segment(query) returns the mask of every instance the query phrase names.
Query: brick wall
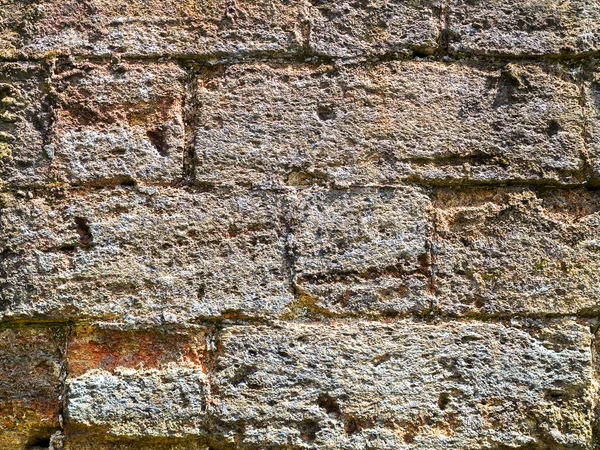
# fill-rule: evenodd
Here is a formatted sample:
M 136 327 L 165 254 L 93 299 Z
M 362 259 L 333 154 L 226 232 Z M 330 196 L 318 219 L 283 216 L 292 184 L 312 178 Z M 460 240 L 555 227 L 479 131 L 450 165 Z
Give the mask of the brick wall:
M 600 73 L 600 3 L 594 0 L 532 1 L 408 0 L 347 2 L 340 0 L 0 0 L 0 448 L 10 450 L 193 450 L 258 449 L 551 450 L 596 448 L 598 367 L 596 354 L 600 312 Z

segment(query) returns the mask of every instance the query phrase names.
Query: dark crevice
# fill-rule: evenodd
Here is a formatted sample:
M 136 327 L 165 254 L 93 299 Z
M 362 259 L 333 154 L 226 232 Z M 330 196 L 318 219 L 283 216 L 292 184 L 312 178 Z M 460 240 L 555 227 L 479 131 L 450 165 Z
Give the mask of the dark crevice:
M 384 267 L 375 267 L 367 268 L 361 272 L 352 270 L 348 271 L 342 271 L 314 274 L 303 274 L 297 277 L 298 283 L 320 283 L 341 282 L 349 280 L 372 280 L 384 277 L 397 278 L 405 278 L 417 275 L 429 276 L 428 268 L 421 268 L 414 270 L 407 270 L 399 265 L 391 265 Z
M 342 414 L 339 403 L 338 404 L 337 400 L 327 393 L 321 393 L 317 400 L 317 404 L 320 408 L 324 409 L 327 413 L 336 417 L 341 417 Z
M 162 157 L 169 157 L 169 149 L 167 135 L 167 127 L 163 126 L 156 127 L 158 128 L 147 130 L 146 134 L 148 138 L 153 146 Z
M 317 109 L 317 113 L 318 117 L 321 121 L 327 121 L 332 120 L 336 117 L 335 110 L 333 106 L 334 105 L 326 104 L 320 104 Z
M 67 385 L 66 382 L 69 376 L 68 357 L 68 348 L 72 336 L 74 323 L 69 321 L 66 325 L 65 339 L 61 350 L 62 354 L 62 360 L 60 368 L 60 388 L 59 417 L 59 423 L 62 431 L 64 429 L 66 414 Z M 55 435 L 55 440 L 61 440 L 62 435 Z
M 40 438 L 37 439 L 26 448 L 29 450 L 47 450 L 50 446 L 50 437 Z
M 438 400 L 438 406 L 440 410 L 445 410 L 449 403 L 449 394 L 445 392 L 444 392 L 439 395 Z
M 442 0 L 440 7 L 439 6 L 438 18 L 440 25 L 440 32 L 438 38 L 438 48 L 436 52 L 436 56 L 443 57 L 448 54 L 450 37 L 450 21 L 449 0 Z
M 429 56 L 429 49 L 425 50 L 414 49 L 410 52 L 391 52 L 375 55 L 363 55 L 355 58 L 337 57 L 317 52 L 306 48 L 304 43 L 308 34 L 305 29 L 303 41 L 297 49 L 285 52 L 273 51 L 251 51 L 235 53 L 219 52 L 208 54 L 170 53 L 161 53 L 142 55 L 120 55 L 121 61 L 134 63 L 155 62 L 160 63 L 166 58 L 184 65 L 191 64 L 204 65 L 214 67 L 214 61 L 218 60 L 220 65 L 232 65 L 257 62 L 294 62 L 305 63 L 308 58 L 311 63 L 322 64 L 338 64 L 411 60 L 421 60 L 426 54 L 428 59 L 441 61 L 458 60 L 470 60 L 476 62 L 521 61 L 544 62 L 562 62 L 567 63 L 593 60 L 600 57 L 600 51 L 594 51 L 575 53 L 520 54 L 502 53 L 481 53 L 475 52 L 465 53 L 448 51 L 449 43 L 459 38 L 450 28 L 446 16 L 448 15 L 447 6 L 443 5 L 440 9 L 441 28 L 437 51 Z M 18 57 L 0 56 L 0 62 L 17 62 L 28 61 L 42 63 L 53 60 L 47 56 L 18 55 Z M 90 55 L 83 56 L 81 60 L 100 63 L 110 63 L 112 56 Z
M 56 116 L 58 97 L 53 88 L 53 79 L 55 75 L 56 67 L 56 59 L 51 59 L 43 62 L 42 66 L 46 74 L 47 78 L 41 87 L 44 93 L 44 97 L 41 104 L 42 108 L 41 114 L 39 118 L 42 140 L 42 148 L 45 149 L 45 153 L 48 158 L 53 157 L 53 151 L 49 147 L 52 143 L 54 139 Z
M 583 142 L 583 147 L 580 153 L 580 157 L 582 161 L 582 172 L 584 173 L 590 187 L 594 187 L 600 185 L 600 180 L 594 178 L 592 164 L 590 160 L 590 144 L 592 140 L 587 126 L 589 110 L 587 103 L 587 97 L 585 91 L 585 86 L 582 73 L 580 76 L 578 81 L 579 95 L 578 101 L 582 112 L 581 135 Z
M 76 230 L 79 236 L 80 247 L 87 249 L 93 246 L 93 236 L 90 229 L 87 219 L 80 217 L 75 217 Z
M 213 396 L 218 395 L 219 391 L 218 385 L 215 381 L 214 374 L 217 369 L 218 357 L 222 350 L 221 336 L 222 330 L 222 323 L 213 323 L 207 326 L 206 335 L 206 345 L 203 359 L 208 382 L 208 389 L 207 393 L 203 398 L 201 406 L 202 411 L 206 413 L 210 416 L 211 407 L 213 403 Z
M 195 136 L 199 105 L 198 102 L 198 90 L 199 76 L 194 68 L 183 66 L 187 73 L 186 88 L 186 94 L 184 99 L 183 112 L 184 139 L 182 177 L 183 184 L 190 185 L 194 183 L 196 158 L 195 147 Z

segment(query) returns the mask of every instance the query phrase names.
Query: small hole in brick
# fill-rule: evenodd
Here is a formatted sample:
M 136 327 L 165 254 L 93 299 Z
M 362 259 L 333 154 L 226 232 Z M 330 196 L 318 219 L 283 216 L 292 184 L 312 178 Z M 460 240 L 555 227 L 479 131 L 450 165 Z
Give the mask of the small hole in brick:
M 88 223 L 86 219 L 81 217 L 75 217 L 76 230 L 79 235 L 82 247 L 90 247 L 93 243 L 93 237 L 90 230 Z
M 434 53 L 434 49 L 430 48 L 422 47 L 418 47 L 416 46 L 412 48 L 413 54 L 416 57 L 424 58 L 430 56 Z
M 483 297 L 478 296 L 475 300 L 474 303 L 475 306 L 480 309 L 484 307 L 485 305 L 485 301 Z
M 415 433 L 411 432 L 408 432 L 404 434 L 403 438 L 405 442 L 409 444 L 414 442 L 415 438 Z
M 557 134 L 561 129 L 561 127 L 557 120 L 550 120 L 548 126 L 548 134 L 549 136 L 553 136 Z
M 318 396 L 317 402 L 318 406 L 324 409 L 328 414 L 341 415 L 341 410 L 339 405 L 335 399 L 331 397 L 328 393 L 323 393 Z
M 28 450 L 45 450 L 49 449 L 50 445 L 50 438 L 39 438 L 41 439 L 36 439 L 28 448 Z
M 311 419 L 307 419 L 300 423 L 300 430 L 302 439 L 308 442 L 315 442 L 317 433 L 319 432 L 321 428 L 319 424 L 316 420 Z
M 444 392 L 440 394 L 438 400 L 438 406 L 440 409 L 441 410 L 445 410 L 449 402 L 449 394 L 445 392 Z
M 154 129 L 148 130 L 146 134 L 149 139 L 151 143 L 156 149 L 159 154 L 164 157 L 170 156 L 169 155 L 167 140 L 167 131 L 165 127 L 161 126 Z
M 331 120 L 335 118 L 335 113 L 334 108 L 330 105 L 319 105 L 317 109 L 317 114 L 320 120 L 322 121 L 326 121 Z
M 356 434 L 366 429 L 373 427 L 373 422 L 369 419 L 362 419 L 354 417 L 347 417 L 344 426 L 344 430 L 347 435 L 351 435 Z

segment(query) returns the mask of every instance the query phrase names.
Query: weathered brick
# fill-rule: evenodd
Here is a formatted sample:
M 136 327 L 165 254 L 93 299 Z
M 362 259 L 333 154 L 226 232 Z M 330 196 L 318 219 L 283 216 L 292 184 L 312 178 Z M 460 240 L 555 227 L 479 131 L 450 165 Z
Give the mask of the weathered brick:
M 437 193 L 434 204 L 437 208 L 437 294 L 441 311 L 450 314 L 474 314 L 510 316 L 516 314 L 570 314 L 599 311 L 600 282 L 597 275 L 600 268 L 600 242 L 598 238 L 600 222 L 600 197 L 593 191 L 574 190 L 562 191 L 536 191 L 516 189 L 443 190 Z
M 70 334 L 67 350 L 68 354 L 68 374 L 72 378 L 78 377 L 90 371 L 101 370 L 113 373 L 117 369 L 127 368 L 140 370 L 147 369 L 162 369 L 174 364 L 180 367 L 203 367 L 206 348 L 207 334 L 205 329 L 197 327 L 189 327 L 185 329 L 133 329 L 104 325 L 102 326 L 80 326 L 73 329 Z
M 576 54 L 600 51 L 600 7 L 597 3 L 584 0 L 569 0 L 562 2 L 551 0 L 535 0 L 524 2 L 517 0 L 495 0 L 491 1 L 451 0 L 447 8 L 447 17 L 449 48 L 450 53 L 501 55 L 541 55 Z
M 111 183 L 132 180 L 144 182 L 173 182 L 183 178 L 183 158 L 184 136 L 183 112 L 185 72 L 173 64 L 117 64 L 109 66 L 87 63 L 82 63 L 74 66 L 61 67 L 52 81 L 57 97 L 56 117 L 52 132 L 52 149 L 53 158 L 50 170 L 52 179 L 74 183 Z
M 48 122 L 49 116 L 44 88 L 45 73 L 38 65 L 27 63 L 0 63 L 0 181 L 12 185 L 28 185 L 38 183 L 42 172 L 47 168 L 50 160 L 43 151 L 44 141 L 48 132 Z
M 20 0 L 0 0 L 0 57 L 14 57 L 19 54 L 25 42 L 33 38 L 33 25 L 38 18 L 41 11 L 40 2 L 35 2 Z
M 430 182 L 531 182 L 578 183 L 585 179 L 583 158 L 584 144 L 582 133 L 583 116 L 578 85 L 558 67 L 517 63 L 495 66 L 471 63 L 395 62 L 334 69 L 328 66 L 288 65 L 284 66 L 263 64 L 235 66 L 199 73 L 197 100 L 200 105 L 197 121 L 195 177 L 199 184 L 220 184 L 279 185 L 284 184 L 333 183 L 340 186 L 396 183 L 402 180 L 420 180 Z
M 83 2 L 76 0 L 42 0 L 34 6 L 27 0 L 11 0 L 8 9 L 1 11 L 0 32 L 0 56 L 22 54 L 39 56 L 50 53 L 107 56 L 117 53 L 133 56 L 236 54 L 242 56 L 247 53 L 264 52 L 283 52 L 296 50 L 302 47 L 302 37 L 298 17 L 303 4 L 297 1 L 287 2 L 276 0 L 246 0 L 234 2 L 227 0 L 212 2 L 182 2 L 174 0 L 131 1 L 127 0 L 95 0 Z M 21 31 L 25 20 L 25 32 Z
M 379 0 L 368 4 L 341 2 L 315 1 L 247 0 L 234 2 L 227 0 L 205 3 L 192 3 L 158 0 L 147 1 L 95 0 L 83 4 L 75 0 L 44 0 L 32 4 L 26 0 L 2 0 L 0 19 L 0 56 L 34 55 L 39 56 L 50 53 L 105 56 L 115 53 L 136 56 L 180 55 L 191 56 L 219 56 L 229 54 L 240 57 L 256 53 L 276 54 L 301 53 L 309 50 L 321 55 L 337 57 L 350 57 L 366 55 L 382 55 L 431 54 L 437 48 L 440 35 L 440 5 L 438 1 L 384 2 Z
M 596 69 L 597 61 L 593 60 L 588 64 L 584 64 L 582 67 L 585 80 L 583 83 L 583 101 L 586 115 L 585 127 L 586 135 L 588 140 L 587 151 L 587 155 L 589 164 L 591 183 L 597 185 L 600 183 L 600 71 Z
M 157 437 L 184 437 L 190 434 L 198 434 L 204 425 L 209 393 L 206 373 L 206 359 L 207 343 L 212 346 L 205 329 L 198 327 L 177 330 L 135 329 L 123 329 L 104 327 L 80 327 L 74 330 L 68 346 L 68 372 L 66 402 L 66 423 L 65 434 L 68 448 L 87 448 L 78 441 L 78 436 L 101 435 L 108 448 L 129 448 L 118 439 L 142 439 L 137 443 L 132 443 L 130 448 L 140 448 L 145 439 Z M 184 444 L 176 440 L 174 444 L 187 448 Z
M 88 373 L 79 377 L 67 380 L 66 419 L 70 425 L 66 429 L 67 433 L 75 433 L 83 428 L 91 434 L 97 429 L 110 436 L 132 438 L 150 436 L 172 436 L 179 437 L 202 433 L 205 427 L 208 390 L 208 382 L 206 374 L 199 368 L 169 367 L 161 370 L 155 369 L 142 370 L 119 369 L 112 373 L 100 370 Z
M 224 328 L 213 382 L 218 393 L 214 400 L 214 416 L 231 445 L 244 449 L 272 448 L 367 449 L 477 449 L 530 447 L 535 448 L 590 448 L 592 407 L 592 368 L 589 329 L 572 321 L 540 322 L 513 322 L 511 326 L 491 323 L 452 322 L 435 324 L 403 321 L 389 324 L 335 322 L 328 324 L 281 324 L 277 326 L 233 326 Z
M 34 326 L 2 327 L 0 331 L 0 447 L 4 449 L 17 450 L 29 449 L 38 442 L 46 440 L 59 428 L 59 416 L 60 408 L 59 399 L 62 389 L 61 379 L 63 352 L 66 338 L 64 330 L 54 325 Z
M 331 1 L 325 0 L 311 0 L 310 17 L 310 27 L 308 31 L 308 44 L 313 52 L 322 55 L 337 57 L 343 57 L 418 54 L 432 54 L 437 48 L 441 30 L 440 16 L 441 4 L 437 1 L 390 1 L 378 0 L 366 2 Z
M 300 294 L 299 302 L 292 306 L 292 314 L 303 314 L 302 308 L 307 308 L 335 314 L 356 313 L 392 314 L 423 311 L 431 306 L 431 298 L 428 293 L 430 274 L 428 270 L 428 241 L 431 231 L 425 216 L 430 201 L 420 189 L 406 187 L 399 189 L 357 189 L 337 191 L 307 191 L 300 196 L 292 230 L 295 253 L 296 292 Z
M 220 192 L 209 193 L 173 188 L 154 188 L 138 189 L 122 187 L 94 190 L 70 190 L 66 198 L 36 197 L 8 204 L 0 213 L 0 250 L 4 256 L 0 261 L 2 317 L 82 318 L 87 317 L 133 321 L 177 322 L 199 317 L 212 317 L 233 313 L 244 315 L 268 315 L 282 311 L 292 298 L 286 258 L 283 216 L 284 200 L 280 195 L 262 192 L 231 194 Z
M 204 440 L 198 440 L 186 438 L 159 438 L 129 439 L 116 438 L 102 434 L 92 436 L 84 434 L 77 434 L 66 438 L 64 445 L 64 450 L 96 450 L 100 448 L 103 450 L 206 450 L 213 448 L 204 443 Z

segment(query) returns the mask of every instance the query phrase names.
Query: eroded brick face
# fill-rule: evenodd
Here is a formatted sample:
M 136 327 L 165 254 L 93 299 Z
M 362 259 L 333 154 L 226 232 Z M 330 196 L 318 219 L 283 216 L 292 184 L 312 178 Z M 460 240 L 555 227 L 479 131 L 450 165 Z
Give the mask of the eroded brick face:
M 600 308 L 600 78 L 598 74 L 600 7 L 593 1 L 294 0 L 0 0 L 0 450 L 312 450 L 593 450 L 600 445 L 598 323 Z
M 336 68 L 330 65 L 243 65 L 199 74 L 197 100 L 200 106 L 196 139 L 196 181 L 200 183 L 266 186 L 299 185 L 310 183 L 331 184 L 342 187 L 360 185 L 398 183 L 415 180 L 428 183 L 553 182 L 563 184 L 576 184 L 585 180 L 583 122 L 580 90 L 575 78 L 567 71 L 547 64 L 457 62 L 453 64 L 438 62 L 396 62 Z
M 66 328 L 57 326 L 16 326 L 3 326 L 0 332 L 0 397 L 1 401 L 0 412 L 0 444 L 5 448 L 20 449 L 42 440 L 60 428 L 60 397 L 62 393 L 62 380 L 64 376 L 64 353 L 66 341 Z

